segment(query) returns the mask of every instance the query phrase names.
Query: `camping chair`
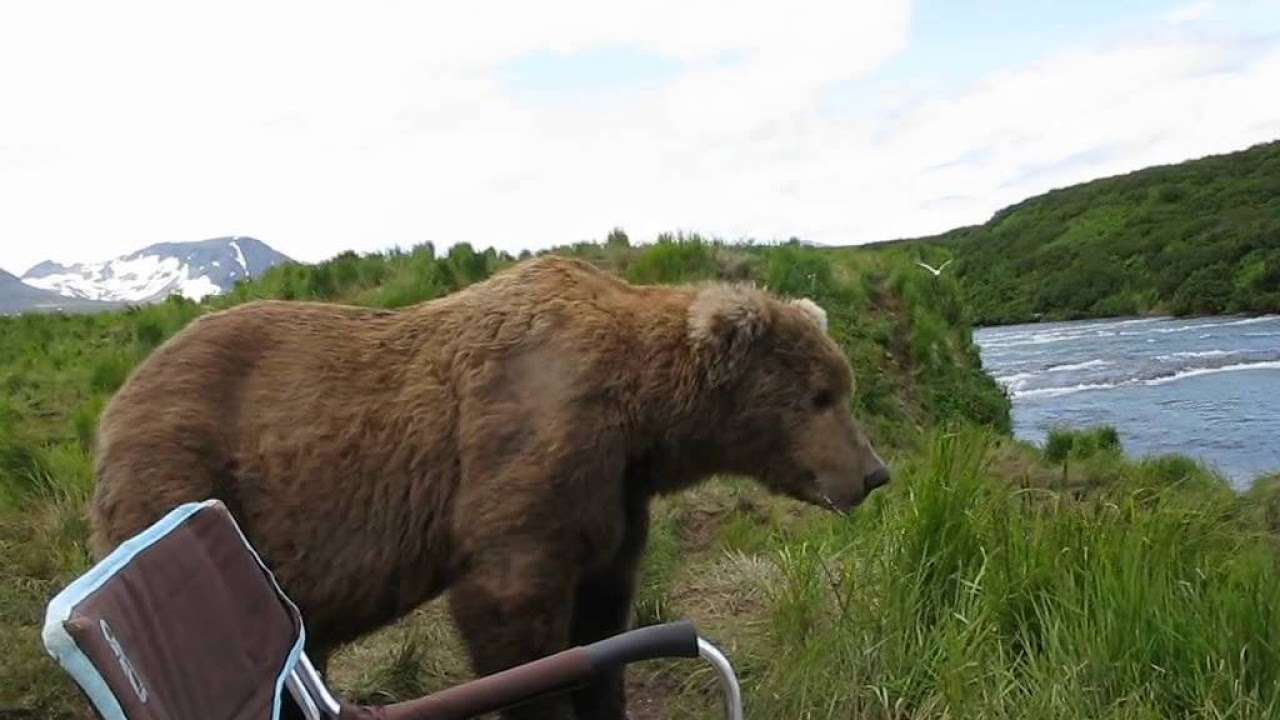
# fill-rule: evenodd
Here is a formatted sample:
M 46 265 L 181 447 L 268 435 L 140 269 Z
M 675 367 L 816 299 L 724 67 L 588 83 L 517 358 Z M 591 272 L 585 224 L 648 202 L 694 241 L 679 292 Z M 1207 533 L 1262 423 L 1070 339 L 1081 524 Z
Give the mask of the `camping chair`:
M 729 720 L 742 719 L 740 690 L 733 669 L 725 657 L 686 621 L 637 628 L 588 645 L 578 646 L 420 698 L 385 706 L 360 706 L 339 700 L 330 693 L 303 650 L 306 636 L 303 618 L 219 500 L 183 504 L 123 544 L 55 596 L 48 604 L 43 636 L 46 649 L 74 679 L 101 720 L 277 720 L 286 690 L 310 720 L 432 720 L 469 718 L 510 707 L 547 694 L 572 690 L 600 673 L 633 662 L 655 658 L 700 656 L 710 662 L 720 678 Z

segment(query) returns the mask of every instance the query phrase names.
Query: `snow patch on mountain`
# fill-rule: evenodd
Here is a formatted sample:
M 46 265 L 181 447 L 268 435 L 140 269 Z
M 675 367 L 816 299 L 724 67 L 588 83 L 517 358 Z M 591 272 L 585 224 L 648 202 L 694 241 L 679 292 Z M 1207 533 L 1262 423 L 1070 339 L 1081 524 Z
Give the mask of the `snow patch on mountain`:
M 114 309 L 117 305 L 90 300 L 69 297 L 25 284 L 17 277 L 0 269 L 0 315 L 7 315 L 25 312 L 47 312 L 51 311 L 74 312 L 93 312 Z
M 248 271 L 248 266 L 243 252 L 237 241 L 234 239 L 230 241 L 230 246 L 235 250 L 237 261 L 243 270 Z
M 64 272 L 50 274 L 38 277 L 25 277 L 24 282 L 35 287 L 55 291 L 68 296 L 99 300 L 128 301 L 140 301 L 178 290 L 191 299 L 198 300 L 207 294 L 219 292 L 217 286 L 208 281 L 200 285 L 189 266 L 177 258 L 152 255 L 145 255 L 108 261 L 97 264 L 80 264 L 65 268 Z
M 195 300 L 222 293 L 234 286 L 237 281 L 257 275 L 273 265 L 290 260 L 254 237 L 234 236 L 189 243 L 165 243 L 153 245 L 128 255 L 97 263 L 83 263 L 67 266 L 52 262 L 40 263 L 22 276 L 23 283 L 68 297 L 115 302 L 147 302 L 159 300 L 176 293 Z

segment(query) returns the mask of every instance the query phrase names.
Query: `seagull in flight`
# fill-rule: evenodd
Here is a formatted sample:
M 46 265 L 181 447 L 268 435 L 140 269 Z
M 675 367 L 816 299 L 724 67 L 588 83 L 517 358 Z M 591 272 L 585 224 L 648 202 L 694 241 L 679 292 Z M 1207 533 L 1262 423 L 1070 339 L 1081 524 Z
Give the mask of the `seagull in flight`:
M 923 262 L 917 261 L 917 264 L 923 267 L 932 273 L 935 277 L 940 275 L 943 269 L 953 261 L 949 259 L 937 268 L 935 268 L 928 264 Z

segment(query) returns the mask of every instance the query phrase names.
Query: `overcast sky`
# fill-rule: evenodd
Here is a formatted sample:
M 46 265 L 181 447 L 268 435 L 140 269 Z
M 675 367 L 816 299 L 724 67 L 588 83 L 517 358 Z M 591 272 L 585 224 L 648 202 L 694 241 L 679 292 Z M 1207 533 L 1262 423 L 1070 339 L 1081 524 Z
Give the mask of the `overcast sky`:
M 3 5 L 0 15 L 0 267 L 19 273 L 44 258 L 66 262 L 100 260 L 154 243 L 251 234 L 299 260 L 319 260 L 346 249 L 368 250 L 433 241 L 439 249 L 460 241 L 512 250 L 601 238 L 616 224 L 643 241 L 665 230 L 693 230 L 730 239 L 802 239 L 839 245 L 929 233 L 985 220 L 1003 205 L 1066 183 L 1280 139 L 1280 0 L 1169 2 L 1146 0 L 888 0 L 759 2 L 547 0 L 539 2 L 175 2 L 47 0 Z

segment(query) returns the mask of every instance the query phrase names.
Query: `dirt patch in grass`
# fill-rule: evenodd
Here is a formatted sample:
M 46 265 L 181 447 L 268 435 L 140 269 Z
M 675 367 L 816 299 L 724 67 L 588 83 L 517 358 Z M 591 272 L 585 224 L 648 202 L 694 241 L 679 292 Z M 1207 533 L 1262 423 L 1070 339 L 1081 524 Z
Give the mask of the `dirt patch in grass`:
M 632 668 L 627 677 L 627 710 L 628 720 L 671 720 L 665 708 L 680 691 L 679 682 L 669 673 L 648 669 Z

